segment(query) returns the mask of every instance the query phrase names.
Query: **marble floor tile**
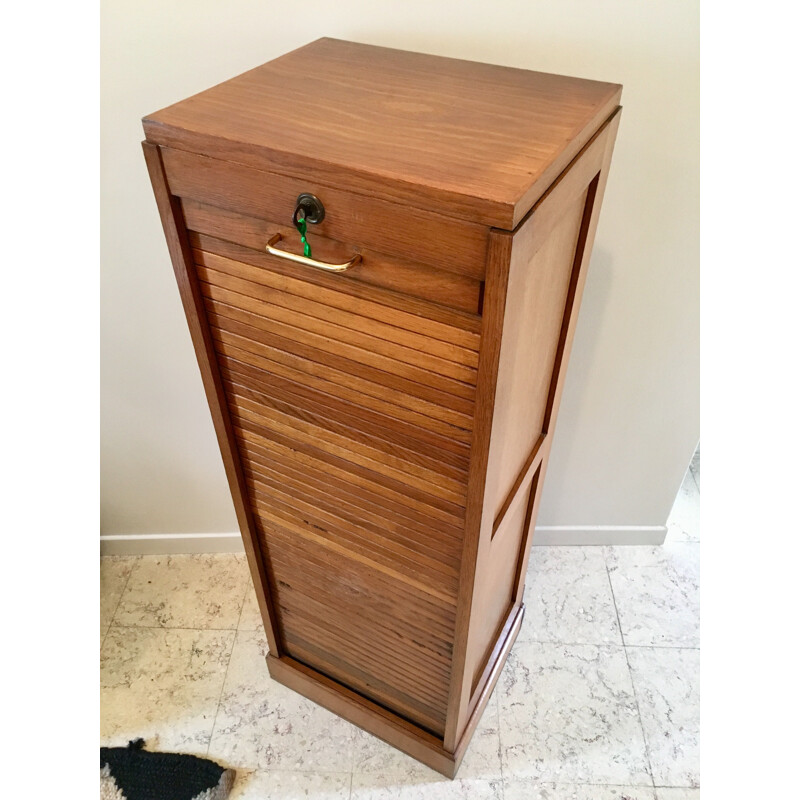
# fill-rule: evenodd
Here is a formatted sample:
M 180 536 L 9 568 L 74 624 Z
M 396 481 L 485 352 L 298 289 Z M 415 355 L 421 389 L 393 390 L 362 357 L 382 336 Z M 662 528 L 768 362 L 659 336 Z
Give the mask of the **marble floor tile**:
M 528 642 L 516 644 L 498 683 L 501 754 L 504 776 L 524 777 L 553 782 L 634 785 L 651 784 L 641 727 L 624 649 L 618 646 L 560 645 Z
M 237 629 L 244 598 L 251 581 L 243 554 L 194 554 L 196 555 L 143 556 L 133 570 L 115 616 L 114 624 L 122 626 L 213 629 Z
M 437 772 L 365 731 L 357 730 L 354 743 L 353 774 L 380 775 L 393 779 L 398 778 L 427 783 L 445 782 L 449 780 Z M 497 697 L 496 690 L 487 706 L 460 766 L 457 777 L 463 779 L 498 780 L 501 776 Z
M 699 544 L 681 543 L 666 543 L 660 547 L 638 546 L 605 547 L 607 563 L 625 645 L 647 646 L 699 647 Z
M 542 783 L 529 780 L 509 778 L 504 781 L 504 800 L 656 800 L 655 789 L 651 786 L 605 786 L 599 785 Z
M 316 773 L 284 771 L 237 770 L 236 780 L 229 800 L 265 800 L 269 797 L 284 800 L 349 800 L 351 777 L 350 772 L 334 773 Z
M 126 585 L 134 565 L 139 558 L 134 556 L 105 556 L 100 558 L 100 626 L 101 638 L 106 634 L 111 624 Z
M 250 580 L 246 593 L 239 622 L 238 629 L 244 631 L 263 631 L 263 623 L 254 588 Z
M 112 625 L 102 647 L 100 668 L 101 744 L 111 746 L 125 746 L 129 740 L 140 737 L 145 739 L 148 749 L 172 750 L 205 755 L 211 733 L 235 634 L 228 631 L 169 630 L 146 628 L 118 628 Z
M 700 789 L 682 788 L 665 788 L 661 787 L 656 789 L 656 794 L 657 800 L 700 800 Z
M 418 784 L 427 784 L 446 783 L 448 779 L 439 773 L 368 733 L 360 729 L 355 732 L 353 758 L 353 775 L 371 776 L 375 781 L 374 786 L 388 787 L 411 782 Z
M 235 768 L 335 772 L 351 768 L 355 727 L 323 708 L 271 679 L 265 661 L 267 650 L 266 638 L 260 632 L 238 631 L 220 702 L 209 755 L 223 760 Z
M 524 600 L 526 608 L 518 641 L 539 641 L 576 644 L 622 644 L 617 617 L 602 547 L 540 546 L 531 549 Z
M 502 781 L 468 780 L 459 777 L 452 781 L 444 778 L 427 781 L 416 776 L 383 775 L 370 773 L 366 774 L 353 774 L 352 783 L 351 800 L 502 800 Z
M 630 647 L 627 651 L 656 786 L 679 787 L 699 787 L 699 673 L 700 655 L 699 650 L 668 648 L 646 648 Z
M 700 491 L 689 469 L 685 477 L 667 521 L 667 542 L 700 542 Z

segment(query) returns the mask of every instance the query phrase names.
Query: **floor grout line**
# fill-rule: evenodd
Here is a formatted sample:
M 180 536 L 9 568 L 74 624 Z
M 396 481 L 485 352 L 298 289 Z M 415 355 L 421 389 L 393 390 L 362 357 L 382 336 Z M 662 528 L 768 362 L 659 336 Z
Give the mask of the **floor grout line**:
M 504 800 L 505 796 L 505 778 L 503 766 L 503 754 L 501 730 L 500 705 L 499 692 L 499 678 L 494 689 L 495 700 L 496 706 L 497 722 L 499 757 L 500 779 L 501 800 Z
M 112 627 L 114 627 L 114 620 L 121 604 L 124 594 L 134 570 L 140 560 L 140 556 L 133 556 L 132 558 L 134 562 L 127 576 L 118 601 L 112 614 L 107 628 L 101 642 L 101 646 L 100 650 L 102 651 L 105 641 Z
M 209 755 L 210 751 L 210 746 L 213 740 L 213 736 L 224 690 L 231 661 L 233 656 L 233 652 L 237 642 L 238 636 L 238 627 L 240 623 L 249 588 L 249 584 L 247 584 L 244 591 L 241 603 L 239 614 L 231 648 L 222 683 L 210 734 L 206 754 Z
M 166 631 L 175 630 L 211 631 L 220 632 L 234 632 L 238 630 L 238 627 L 226 628 L 196 627 L 188 626 L 174 626 L 152 625 L 125 625 L 112 623 L 111 627 L 122 629 L 133 629 L 162 630 Z
M 648 769 L 652 785 L 655 792 L 655 781 L 647 737 L 644 728 L 641 711 L 627 649 L 625 642 L 625 637 L 621 621 L 608 565 L 607 552 L 605 549 L 603 555 L 606 573 L 618 623 L 621 638 L 622 638 L 624 652 L 638 717 L 642 734 Z
M 659 784 L 655 785 L 655 789 L 674 789 L 672 788 L 681 789 L 692 789 L 699 790 L 700 786 L 683 785 L 673 784 Z
M 238 638 L 238 631 L 233 631 L 234 635 L 229 656 L 216 706 L 214 718 L 209 736 L 209 739 L 206 751 L 207 757 L 210 753 L 210 746 L 213 740 L 213 735 L 215 731 L 216 723 L 221 705 L 221 701 L 224 693 L 228 673 L 233 654 Z
M 568 641 L 531 639 L 521 640 L 518 639 L 519 644 L 538 644 L 564 646 L 590 646 L 594 647 L 629 648 L 646 648 L 659 649 L 682 650 L 700 650 L 700 646 L 666 645 L 647 644 L 643 645 L 625 644 L 621 644 L 617 642 L 589 642 L 585 641 L 579 642 Z
M 592 783 L 576 781 L 550 781 L 545 779 L 521 776 L 512 780 L 524 781 L 534 786 L 541 784 L 546 784 L 550 786 L 602 786 L 612 788 L 619 786 L 629 786 L 635 789 L 696 789 L 696 786 L 655 786 L 651 783 Z

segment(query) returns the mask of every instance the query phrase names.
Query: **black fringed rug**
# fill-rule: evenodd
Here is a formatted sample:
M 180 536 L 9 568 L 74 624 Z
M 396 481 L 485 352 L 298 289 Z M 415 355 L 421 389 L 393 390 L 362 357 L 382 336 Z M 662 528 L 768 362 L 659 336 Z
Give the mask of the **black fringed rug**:
M 145 751 L 143 738 L 129 742 L 128 747 L 100 748 L 100 800 L 225 800 L 229 795 L 235 779 L 235 770 L 224 768 L 212 761 L 191 755 Z

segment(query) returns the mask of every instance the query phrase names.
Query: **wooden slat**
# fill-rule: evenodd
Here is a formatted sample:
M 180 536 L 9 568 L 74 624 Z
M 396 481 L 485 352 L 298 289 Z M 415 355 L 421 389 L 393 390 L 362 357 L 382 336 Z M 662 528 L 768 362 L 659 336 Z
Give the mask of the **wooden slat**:
M 410 669 L 402 665 L 404 652 L 406 661 L 424 661 L 424 672 L 415 680 L 420 688 L 419 696 L 431 695 L 430 690 L 440 683 L 445 684 L 449 676 L 449 655 L 445 639 L 427 641 L 418 636 L 419 629 L 405 628 L 398 624 L 387 626 L 385 620 L 366 619 L 362 613 L 362 607 L 341 605 L 341 594 L 329 591 L 327 584 L 308 585 L 308 592 L 303 591 L 305 584 L 304 578 L 278 557 L 276 561 L 277 579 L 281 581 L 279 609 L 293 608 L 297 614 L 305 614 L 325 626 L 344 625 L 348 620 L 353 619 L 353 638 L 360 638 L 369 643 L 371 658 L 366 659 L 380 665 L 380 672 L 406 675 L 413 671 L 414 665 Z M 335 644 L 332 650 L 347 651 L 347 647 L 338 648 Z M 411 607 L 416 610 L 415 601 L 409 600 Z
M 399 343 L 404 348 L 412 351 L 411 359 L 417 358 L 420 353 L 434 355 L 444 360 L 476 369 L 478 356 L 476 351 L 419 333 L 410 323 L 404 327 L 393 324 L 387 324 L 380 313 L 380 309 L 385 307 L 362 305 L 361 313 L 355 313 L 315 300 L 306 299 L 303 295 L 296 295 L 287 289 L 276 289 L 251 280 L 246 280 L 201 264 L 201 259 L 208 261 L 215 257 L 195 250 L 198 275 L 203 281 L 243 296 L 248 305 L 240 305 L 241 299 L 222 301 L 284 321 L 288 318 L 273 307 L 297 312 L 297 316 L 306 316 L 323 320 L 326 324 L 354 332 L 359 332 L 388 343 Z M 363 311 L 374 311 L 375 317 L 365 316 Z
M 271 525 L 265 534 L 275 575 L 281 581 L 280 588 L 295 592 L 299 605 L 307 608 L 318 602 L 327 606 L 329 611 L 320 615 L 324 621 L 328 614 L 353 619 L 354 629 L 368 638 L 377 631 L 385 631 L 386 638 L 412 653 L 424 652 L 431 664 L 430 675 L 449 675 L 453 626 L 452 608 L 433 604 L 430 597 L 405 584 L 379 579 L 384 576 L 366 574 L 359 563 L 349 558 L 323 552 Z M 344 581 L 332 569 L 333 564 L 345 570 L 348 579 Z M 389 623 L 387 610 L 398 609 Z
M 290 355 L 276 350 L 275 360 L 229 344 L 233 339 L 220 332 L 220 337 L 215 344 L 220 362 L 235 370 L 249 369 L 248 376 L 256 372 L 263 376 L 279 376 L 295 385 L 315 390 L 326 395 L 336 396 L 354 407 L 374 410 L 390 418 L 410 423 L 417 429 L 435 434 L 446 440 L 451 440 L 456 448 L 468 445 L 471 438 L 470 430 L 461 428 L 410 408 L 405 396 L 398 393 L 393 402 L 369 394 L 360 387 L 355 388 L 329 379 L 337 377 L 335 369 L 320 377 L 319 370 L 310 372 L 294 368 Z M 301 367 L 303 360 L 298 360 Z
M 351 520 L 354 525 L 367 526 L 382 538 L 397 541 L 410 549 L 432 555 L 436 560 L 457 569 L 460 554 L 456 545 L 458 540 L 431 536 L 429 531 L 425 532 L 416 527 L 412 522 L 387 514 L 383 516 L 375 511 L 375 507 L 365 508 L 352 502 L 350 493 L 342 493 L 329 486 L 326 492 L 317 483 L 308 480 L 308 476 L 277 462 L 264 463 L 250 457 L 244 473 L 251 480 L 278 486 L 290 491 L 298 497 L 328 510 L 336 509 L 343 518 Z
M 242 428 L 236 431 L 240 446 L 250 460 L 270 464 L 276 462 L 289 464 L 302 471 L 308 481 L 320 486 L 329 484 L 341 491 L 349 487 L 349 493 L 364 503 L 387 509 L 389 513 L 398 514 L 402 517 L 412 519 L 425 530 L 426 525 L 437 535 L 457 539 L 460 543 L 463 519 L 421 499 L 413 494 L 400 492 L 381 481 L 368 478 L 351 470 L 284 445 L 276 441 L 268 441 Z
M 345 682 L 405 717 L 428 727 L 443 725 L 449 679 L 454 608 L 394 575 L 381 573 L 353 557 L 339 552 L 328 552 L 276 520 L 260 514 L 261 534 L 270 557 L 282 638 L 289 653 Z
M 205 281 L 206 278 L 214 278 L 213 273 L 199 269 L 204 281 L 201 285 L 204 295 L 211 300 L 216 313 L 293 340 L 306 343 L 324 351 L 342 354 L 361 363 L 369 363 L 377 368 L 403 375 L 417 380 L 424 379 L 441 384 L 445 391 L 467 397 L 472 393 L 439 378 L 443 376 L 474 386 L 476 369 L 415 350 L 398 343 L 378 338 L 278 305 L 269 304 Z
M 331 570 L 336 561 L 331 560 L 332 553 L 323 551 L 327 559 L 325 567 L 316 565 L 309 567 L 307 578 L 304 565 L 306 550 L 293 548 L 272 534 L 276 527 L 272 526 L 268 535 L 269 546 L 274 552 L 274 575 L 281 580 L 279 592 L 291 587 L 325 604 L 334 613 L 357 620 L 356 626 L 363 626 L 367 634 L 386 628 L 389 639 L 403 642 L 404 647 L 415 652 L 424 651 L 431 664 L 431 674 L 445 674 L 449 672 L 452 642 L 452 621 L 448 622 L 445 614 L 447 607 L 434 608 L 425 602 L 425 597 L 406 584 L 398 585 L 402 593 L 384 593 L 386 588 L 375 585 L 371 579 L 365 583 L 366 575 L 362 573 L 355 579 L 362 585 L 371 587 L 372 597 L 367 599 L 359 593 L 353 596 L 350 590 L 352 577 L 346 585 L 346 591 L 342 590 Z M 393 611 L 399 604 L 414 616 L 413 624 L 398 618 L 388 625 L 387 612 L 393 619 L 396 615 Z M 381 608 L 381 614 L 369 613 L 374 604 Z M 291 541 L 297 544 L 297 536 Z
M 415 589 L 425 592 L 432 598 L 454 607 L 454 580 L 442 576 L 433 570 L 420 568 L 418 564 L 394 555 L 390 555 L 362 545 L 357 537 L 344 538 L 339 531 L 332 531 L 319 525 L 313 519 L 305 519 L 301 514 L 270 498 L 266 500 L 254 494 L 253 509 L 265 526 L 278 526 L 291 531 L 295 535 L 305 536 L 313 545 L 328 553 L 336 553 L 359 562 L 366 569 L 377 569 L 392 577 L 403 576 L 403 581 L 409 589 Z
M 300 355 L 280 347 L 289 348 L 290 343 L 275 336 L 272 345 L 215 326 L 211 328 L 218 353 L 262 367 L 270 360 L 293 368 L 296 374 L 320 377 L 342 387 L 400 406 L 404 405 L 423 416 L 444 422 L 463 431 L 459 434 L 453 430 L 453 436 L 461 436 L 461 441 L 471 441 L 470 431 L 472 423 L 471 417 L 467 412 L 456 410 L 383 383 L 374 382 L 357 374 L 352 374 L 337 367 L 347 367 L 347 363 L 336 362 L 337 366 L 331 366 L 313 360 L 313 353 L 300 346 L 294 348 Z M 391 384 L 393 376 L 387 376 L 386 381 Z
M 350 671 L 360 672 L 370 686 L 388 687 L 390 691 L 382 690 L 390 697 L 395 694 L 411 707 L 418 704 L 430 714 L 435 708 L 442 717 L 442 696 L 447 676 L 439 676 L 429 668 L 426 659 L 425 674 L 429 681 L 419 679 L 419 665 L 412 663 L 404 668 L 404 661 L 410 661 L 408 650 L 399 643 L 385 644 L 381 630 L 376 636 L 374 631 L 358 638 L 348 631 L 349 621 L 341 621 L 329 613 L 326 606 L 318 607 L 317 614 L 305 609 L 298 608 L 289 601 L 282 605 L 283 619 L 289 619 L 289 639 L 292 629 L 303 632 L 302 641 L 315 641 L 324 653 L 339 656 Z
M 226 379 L 251 390 L 277 399 L 290 397 L 293 403 L 312 413 L 321 413 L 353 428 L 368 432 L 377 438 L 396 443 L 463 470 L 469 469 L 469 446 L 394 417 L 341 399 L 333 395 L 284 378 L 273 373 L 251 367 L 243 363 L 225 359 L 220 362 L 220 370 Z
M 362 632 L 350 628 L 349 620 L 330 612 L 327 605 L 310 603 L 308 608 L 298 604 L 290 591 L 285 591 L 282 606 L 282 619 L 290 640 L 292 630 L 302 632 L 302 641 L 315 642 L 322 652 L 340 657 L 349 671 L 360 672 L 368 685 L 386 687 L 383 691 L 390 697 L 395 693 L 409 706 L 419 705 L 428 713 L 437 710 L 442 717 L 448 674 L 439 674 L 429 666 L 429 653 L 410 653 L 407 643 L 386 639 L 383 630 Z M 424 661 L 425 671 L 419 670 Z M 426 676 L 420 681 L 420 674 Z
M 398 700 L 405 706 L 403 713 L 420 706 L 435 707 L 440 718 L 443 714 L 449 675 L 449 640 L 452 634 L 453 615 L 447 615 L 448 622 L 439 639 L 434 638 L 430 615 L 434 610 L 427 601 L 418 599 L 407 591 L 395 597 L 386 594 L 386 581 L 363 571 L 358 563 L 348 559 L 320 560 L 319 553 L 279 529 L 270 529 L 266 535 L 275 577 L 281 626 L 289 651 L 293 651 L 293 643 L 302 644 L 311 633 L 317 655 L 339 661 L 340 679 L 355 671 L 370 695 L 395 708 Z M 400 598 L 408 620 L 396 619 L 387 627 L 387 608 L 394 607 Z M 357 587 L 355 594 L 342 587 Z
M 402 327 L 412 328 L 436 338 L 473 349 L 478 349 L 478 339 L 482 329 L 482 317 L 456 311 L 398 292 L 369 285 L 347 278 L 346 273 L 334 275 L 320 271 L 310 274 L 308 268 L 272 257 L 267 254 L 193 231 L 189 236 L 194 250 L 223 257 L 230 263 L 215 262 L 207 265 L 267 285 L 274 285 L 276 275 L 294 279 L 305 285 L 305 296 L 325 302 L 358 313 L 362 301 L 384 308 L 384 320 Z M 295 286 L 293 292 L 298 295 L 301 290 Z M 400 321 L 410 316 L 413 322 Z M 364 316 L 375 316 L 371 311 Z M 331 295 L 341 295 L 338 300 Z
M 382 626 L 376 629 L 374 623 L 365 623 L 358 613 L 353 614 L 352 610 L 342 611 L 338 604 L 318 595 L 313 596 L 298 590 L 297 586 L 287 586 L 282 593 L 281 608 L 284 613 L 288 608 L 298 617 L 302 617 L 319 632 L 322 639 L 327 642 L 330 651 L 356 656 L 357 660 L 369 665 L 377 664 L 379 668 L 376 672 L 396 676 L 401 684 L 409 688 L 419 697 L 441 702 L 446 696 L 446 682 L 449 676 L 449 670 L 446 658 L 439 661 L 433 651 L 422 646 L 412 637 L 396 628 Z M 415 672 L 413 661 L 423 661 L 426 669 L 422 676 Z
M 229 406 L 232 414 L 236 419 L 249 421 L 269 435 L 269 431 L 280 434 L 299 444 L 303 443 L 379 474 L 442 498 L 463 505 L 465 494 L 465 484 L 368 447 L 363 446 L 298 419 L 289 417 L 271 409 L 258 405 L 236 395 L 228 396 Z
M 336 594 L 333 604 L 374 626 L 380 627 L 387 621 L 387 613 L 392 612 L 394 629 L 402 631 L 416 641 L 434 651 L 436 660 L 448 661 L 451 653 L 455 614 L 452 607 L 385 574 L 364 572 L 363 565 L 351 558 L 319 548 L 279 526 L 259 519 L 260 535 L 265 542 L 269 541 L 276 564 L 282 562 L 299 580 L 298 587 L 308 586 L 320 591 L 330 600 L 334 599 L 329 593 Z
M 463 413 L 470 413 L 474 396 L 474 386 L 415 365 L 399 361 L 328 336 L 324 333 L 316 334 L 242 310 L 234 306 L 211 299 L 208 284 L 201 284 L 210 323 L 215 327 L 266 345 L 288 349 L 290 341 L 294 343 L 294 351 L 317 363 L 326 364 L 386 386 L 392 387 L 416 396 L 420 396 L 446 407 L 456 408 Z
M 356 674 L 357 668 L 343 668 L 341 663 L 333 663 L 330 656 L 324 657 L 320 655 L 318 647 L 314 652 L 300 637 L 294 636 L 289 646 L 292 652 L 291 657 L 304 665 L 318 669 L 325 675 L 358 689 L 360 693 L 368 697 L 373 697 L 385 708 L 393 710 L 403 718 L 414 722 L 441 738 L 444 728 L 444 720 L 439 714 L 435 717 L 424 711 L 417 703 L 413 706 L 402 701 L 403 696 L 395 690 L 390 692 L 381 689 L 374 680 L 365 679 Z
M 396 568 L 359 553 L 355 553 L 337 541 L 324 535 L 301 521 L 294 520 L 256 500 L 253 505 L 257 510 L 262 523 L 268 526 L 276 526 L 304 538 L 318 546 L 324 548 L 330 553 L 341 555 L 360 562 L 367 571 L 374 570 L 382 573 L 423 592 L 451 606 L 455 607 L 455 600 L 447 588 L 440 589 L 438 585 L 433 585 L 403 572 Z
M 438 454 L 430 455 L 412 446 L 413 440 L 404 440 L 400 437 L 388 438 L 368 430 L 364 431 L 357 418 L 347 418 L 343 421 L 328 413 L 324 407 L 309 408 L 304 404 L 299 403 L 292 394 L 275 395 L 262 392 L 249 387 L 246 383 L 246 379 L 235 375 L 225 380 L 226 391 L 260 406 L 267 407 L 321 428 L 405 461 L 431 470 L 436 473 L 462 482 L 466 482 L 466 469 L 463 465 L 455 466 L 446 459 L 438 458 Z
M 324 566 L 312 562 L 307 578 L 304 565 L 305 555 L 311 551 L 307 544 L 299 543 L 296 537 L 285 541 L 281 539 L 282 534 L 270 529 L 267 537 L 268 547 L 274 554 L 274 568 L 276 578 L 280 580 L 280 590 L 293 593 L 296 608 L 310 610 L 324 621 L 328 618 L 353 618 L 354 631 L 368 639 L 379 631 L 398 649 L 408 650 L 411 655 L 423 653 L 430 662 L 429 676 L 444 676 L 449 674 L 449 664 L 452 635 L 452 618 L 447 622 L 445 607 L 435 608 L 405 583 L 402 595 L 387 594 L 384 586 L 378 586 L 359 564 L 347 558 L 351 571 L 354 566 L 358 570 L 357 585 L 364 586 L 364 592 L 351 593 L 352 578 L 344 585 L 331 570 L 333 564 L 340 565 L 338 560 L 327 560 Z M 389 624 L 385 609 L 394 607 L 399 599 L 413 620 L 409 622 L 399 618 Z M 326 612 L 317 607 L 316 602 L 328 607 Z M 365 593 L 368 586 L 371 594 L 368 598 Z M 375 602 L 381 610 L 376 614 Z
M 251 499 L 259 509 L 265 507 L 276 513 L 281 513 L 312 527 L 356 553 L 361 553 L 391 566 L 408 569 L 410 573 L 421 579 L 426 576 L 443 588 L 450 586 L 454 592 L 456 568 L 443 562 L 441 558 L 432 557 L 430 551 L 424 552 L 421 547 L 413 548 L 373 529 L 361 520 L 347 520 L 346 513 L 314 502 L 308 495 L 295 490 L 289 491 L 276 480 L 257 475 L 248 478 Z
M 413 677 L 403 675 L 391 670 L 388 665 L 395 664 L 400 660 L 397 655 L 393 658 L 371 651 L 370 644 L 363 641 L 349 646 L 346 640 L 335 641 L 336 626 L 331 626 L 330 630 L 318 624 L 316 617 L 295 613 L 293 609 L 286 609 L 284 615 L 292 623 L 286 636 L 288 649 L 301 657 L 293 645 L 299 645 L 301 652 L 314 653 L 328 664 L 335 663 L 340 676 L 362 681 L 362 688 L 391 706 L 399 707 L 405 714 L 441 725 L 444 720 L 439 695 L 419 682 L 415 687 Z M 303 631 L 302 636 L 292 631 Z
M 410 483 L 404 483 L 384 474 L 379 474 L 356 461 L 348 460 L 325 449 L 317 447 L 312 443 L 283 433 L 276 429 L 270 429 L 238 414 L 231 414 L 239 436 L 243 435 L 253 437 L 253 441 L 264 446 L 271 442 L 279 443 L 293 450 L 311 455 L 320 462 L 337 466 L 357 477 L 365 477 L 370 481 L 380 483 L 389 487 L 402 495 L 406 495 L 420 501 L 425 505 L 434 507 L 447 513 L 450 518 L 463 518 L 463 507 L 445 497 L 434 488 L 420 489 Z
M 210 323 L 213 327 L 233 333 L 263 345 L 291 350 L 316 363 L 330 366 L 388 387 L 394 388 L 470 415 L 474 396 L 474 386 L 435 374 L 427 370 L 392 360 L 359 348 L 263 318 L 207 298 L 205 303 Z M 204 293 L 208 284 L 202 284 Z

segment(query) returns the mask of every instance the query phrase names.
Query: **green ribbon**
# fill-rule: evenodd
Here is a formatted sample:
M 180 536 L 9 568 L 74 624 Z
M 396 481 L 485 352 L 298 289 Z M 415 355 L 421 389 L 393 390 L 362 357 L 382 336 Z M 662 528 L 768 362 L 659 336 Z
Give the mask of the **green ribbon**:
M 305 218 L 301 217 L 297 223 L 297 227 L 300 233 L 300 237 L 303 244 L 303 255 L 308 258 L 311 258 L 311 247 L 306 238 L 307 224 Z

